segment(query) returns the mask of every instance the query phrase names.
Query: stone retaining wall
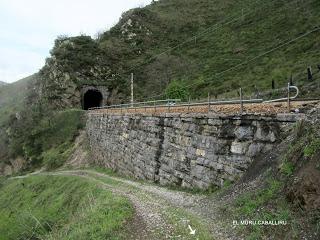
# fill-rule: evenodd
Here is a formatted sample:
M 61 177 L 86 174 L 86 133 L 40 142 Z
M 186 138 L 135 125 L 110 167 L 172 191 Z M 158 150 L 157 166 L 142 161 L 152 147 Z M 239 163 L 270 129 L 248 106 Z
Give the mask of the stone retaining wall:
M 109 115 L 101 113 L 89 113 L 87 124 L 87 132 L 96 164 L 113 169 L 122 174 L 141 179 L 150 180 L 165 185 L 176 185 L 189 188 L 196 187 L 204 189 L 213 185 L 222 186 L 225 180 L 236 180 L 247 170 L 254 158 L 275 147 L 279 141 L 285 128 L 298 120 L 296 115 L 287 115 L 265 116 L 255 115 L 233 116 L 211 115 L 179 114 L 153 115 Z

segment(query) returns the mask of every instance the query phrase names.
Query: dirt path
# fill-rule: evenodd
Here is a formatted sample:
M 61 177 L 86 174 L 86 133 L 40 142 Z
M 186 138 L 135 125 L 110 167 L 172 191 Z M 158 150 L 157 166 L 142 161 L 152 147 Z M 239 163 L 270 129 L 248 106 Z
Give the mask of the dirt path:
M 71 171 L 62 171 L 49 174 L 60 175 L 70 175 L 83 177 L 97 182 L 102 186 L 116 194 L 118 194 L 126 197 L 131 201 L 135 208 L 136 212 L 135 220 L 130 228 L 133 230 L 132 239 L 200 239 L 196 234 L 191 236 L 188 224 L 194 229 L 187 216 L 181 213 L 181 218 L 178 222 L 170 221 L 171 209 L 179 206 L 182 210 L 192 206 L 203 197 L 193 195 L 181 192 L 171 191 L 160 187 L 111 176 L 91 170 L 73 170 Z M 201 219 L 197 219 L 196 222 L 204 226 Z M 174 226 L 179 223 L 182 226 Z M 178 229 L 177 228 L 183 229 L 182 231 Z M 212 238 L 206 238 L 207 239 L 214 239 Z
M 232 231 L 232 226 L 231 222 L 222 221 L 222 217 L 221 206 L 226 202 L 225 198 L 221 204 L 221 199 L 217 195 L 210 196 L 171 190 L 166 188 L 151 184 L 134 181 L 113 176 L 91 170 L 70 170 L 47 173 L 35 173 L 42 175 L 49 175 L 76 176 L 88 179 L 97 183 L 104 188 L 112 191 L 113 193 L 127 197 L 132 203 L 137 214 L 129 227 L 129 232 L 132 233 L 130 237 L 135 240 L 162 239 L 194 239 L 203 240 L 207 239 L 224 240 L 242 239 L 235 235 L 235 231 Z M 190 226 L 192 230 L 196 230 L 195 234 L 191 234 Z M 26 175 L 18 178 L 24 178 L 30 175 Z
M 231 223 L 228 227 L 221 219 L 221 214 L 220 210 L 221 206 L 221 202 L 219 196 L 209 196 L 197 194 L 193 194 L 179 191 L 175 191 L 156 185 L 138 182 L 108 175 L 89 170 L 85 171 L 72 171 L 73 173 L 88 174 L 91 176 L 97 176 L 101 178 L 107 178 L 122 183 L 122 187 L 127 190 L 128 186 L 131 189 L 135 189 L 137 192 L 131 190 L 131 195 L 126 197 L 131 198 L 136 192 L 148 197 L 148 200 L 152 202 L 159 202 L 158 207 L 160 207 L 162 212 L 166 210 L 165 208 L 171 208 L 180 209 L 186 213 L 179 217 L 184 226 L 189 234 L 188 223 L 191 221 L 190 218 L 196 218 L 203 227 L 207 229 L 210 234 L 210 239 L 219 239 L 223 240 L 232 239 L 239 239 L 239 237 L 232 234 L 230 231 Z M 192 239 L 197 239 L 197 237 L 188 236 Z M 189 214 L 192 216 L 185 216 Z M 181 239 L 186 239 L 182 237 Z

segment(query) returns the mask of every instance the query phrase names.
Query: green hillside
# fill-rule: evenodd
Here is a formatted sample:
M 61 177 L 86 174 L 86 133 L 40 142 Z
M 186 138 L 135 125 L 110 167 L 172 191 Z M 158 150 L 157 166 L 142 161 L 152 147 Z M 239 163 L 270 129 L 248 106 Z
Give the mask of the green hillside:
M 26 99 L 32 89 L 32 84 L 35 80 L 36 74 L 28 77 L 11 84 L 1 86 L 0 89 L 0 163 L 8 159 L 8 144 L 9 138 L 8 140 L 7 130 L 9 123 L 9 119 L 13 117 L 18 117 L 21 111 L 26 109 Z M 16 112 L 18 115 L 16 116 Z
M 124 14 L 119 23 L 108 32 L 102 34 L 98 40 L 100 47 L 112 54 L 114 67 L 122 78 L 129 79 L 128 74 L 132 71 L 136 77 L 136 91 L 140 98 L 144 99 L 157 94 L 163 94 L 170 83 L 174 80 L 180 81 L 182 86 L 186 86 L 189 94 L 196 98 L 206 96 L 209 91 L 213 95 L 222 95 L 226 92 L 232 92 L 236 96 L 236 88 L 243 87 L 246 93 L 271 89 L 271 80 L 276 81 L 276 87 L 283 87 L 288 81 L 292 73 L 295 82 L 301 84 L 307 81 L 306 68 L 311 65 L 315 72 L 319 71 L 316 66 L 320 63 L 319 54 L 320 32 L 316 31 L 302 37 L 306 33 L 319 27 L 320 13 L 320 2 L 316 0 L 296 1 L 270 0 L 272 1 L 251 0 L 237 1 L 233 0 L 223 1 L 189 0 L 161 0 L 141 9 L 135 9 Z M 125 84 L 124 88 L 128 91 L 129 87 Z M 289 44 L 292 39 L 297 39 Z
M 33 75 L 26 78 L 20 80 L 11 84 L 5 85 L 0 88 L 0 127 L 7 120 L 8 120 L 11 114 L 21 111 L 24 107 L 24 102 L 27 96 L 28 92 L 30 92 L 32 87 L 31 88 L 32 83 L 36 77 L 36 75 Z
M 306 68 L 312 66 L 314 74 L 318 74 L 320 61 L 318 52 L 320 39 L 319 23 L 320 17 L 320 2 L 316 0 L 292 0 L 288 1 L 280 0 L 261 1 L 246 0 L 240 1 L 233 0 L 223 1 L 191 0 L 159 0 L 146 7 L 134 9 L 124 13 L 118 24 L 106 32 L 100 34 L 96 41 L 87 36 L 58 38 L 45 67 L 41 71 L 40 76 L 45 95 L 53 102 L 59 100 L 64 93 L 68 93 L 68 81 L 73 82 L 79 87 L 84 84 L 107 85 L 112 93 L 118 93 L 112 97 L 126 103 L 129 99 L 129 74 L 134 72 L 135 80 L 135 92 L 137 101 L 155 97 L 164 99 L 170 88 L 177 86 L 184 89 L 186 97 L 190 94 L 192 98 L 201 98 L 207 96 L 208 92 L 215 97 L 236 97 L 238 88 L 242 87 L 246 96 L 271 90 L 271 82 L 275 81 L 276 88 L 285 87 L 291 76 L 296 85 L 311 84 L 312 96 L 317 95 L 314 87 L 320 85 L 308 82 Z

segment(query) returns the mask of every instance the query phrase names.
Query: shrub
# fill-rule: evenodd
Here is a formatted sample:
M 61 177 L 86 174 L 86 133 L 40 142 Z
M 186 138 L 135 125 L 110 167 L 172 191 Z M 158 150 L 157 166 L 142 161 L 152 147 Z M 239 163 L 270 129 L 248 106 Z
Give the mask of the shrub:
M 165 93 L 167 98 L 176 99 L 187 100 L 189 93 L 184 83 L 180 81 L 175 80 L 171 82 L 166 89 Z

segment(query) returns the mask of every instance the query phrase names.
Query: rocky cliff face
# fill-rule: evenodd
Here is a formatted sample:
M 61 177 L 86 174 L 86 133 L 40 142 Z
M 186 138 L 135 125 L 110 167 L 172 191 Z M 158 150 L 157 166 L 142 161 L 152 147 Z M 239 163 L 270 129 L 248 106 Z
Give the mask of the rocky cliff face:
M 51 52 L 51 57 L 46 60 L 45 66 L 41 69 L 39 82 L 40 96 L 50 104 L 57 108 L 81 107 L 81 91 L 84 86 L 104 86 L 112 88 L 111 83 L 113 76 L 107 61 L 103 56 L 103 52 L 99 48 L 97 43 L 88 36 L 81 36 L 72 38 L 64 37 L 60 37 L 55 41 L 55 45 Z
M 156 43 L 151 38 L 152 33 L 148 26 L 146 20 L 155 21 L 155 17 L 150 12 L 143 9 L 135 9 L 124 14 L 118 24 L 109 31 L 102 34 L 96 40 L 88 36 L 68 37 L 61 36 L 57 39 L 51 52 L 51 57 L 46 60 L 46 64 L 40 71 L 38 84 L 40 97 L 56 108 L 80 107 L 83 94 L 83 89 L 88 86 L 107 89 L 108 93 L 108 98 L 103 101 L 110 104 L 128 101 L 127 99 L 129 88 L 128 82 L 123 75 L 119 76 L 124 70 L 129 68 L 136 63 L 137 58 L 144 53 L 145 49 Z

